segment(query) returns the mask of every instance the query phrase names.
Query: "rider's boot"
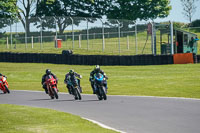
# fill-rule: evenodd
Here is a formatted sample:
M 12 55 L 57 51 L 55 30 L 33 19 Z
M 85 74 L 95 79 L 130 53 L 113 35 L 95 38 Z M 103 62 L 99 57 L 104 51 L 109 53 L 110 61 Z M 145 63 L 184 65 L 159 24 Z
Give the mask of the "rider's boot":
M 81 94 L 82 92 L 82 87 L 79 86 L 79 90 Z
M 93 89 L 93 94 L 96 94 L 96 92 L 94 88 Z

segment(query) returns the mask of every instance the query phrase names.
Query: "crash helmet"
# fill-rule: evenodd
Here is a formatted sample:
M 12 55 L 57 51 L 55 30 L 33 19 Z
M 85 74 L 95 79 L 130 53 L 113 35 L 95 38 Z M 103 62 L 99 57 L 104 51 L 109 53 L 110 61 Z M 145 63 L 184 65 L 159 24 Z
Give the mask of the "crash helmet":
M 51 74 L 51 70 L 50 69 L 46 69 L 46 74 L 49 75 Z
M 0 75 L 1 76 L 2 76 L 1 72 Z
M 69 72 L 70 75 L 73 75 L 74 74 L 74 70 L 72 68 Z
M 94 71 L 95 70 L 96 72 L 100 72 L 100 66 L 99 65 L 95 65 Z

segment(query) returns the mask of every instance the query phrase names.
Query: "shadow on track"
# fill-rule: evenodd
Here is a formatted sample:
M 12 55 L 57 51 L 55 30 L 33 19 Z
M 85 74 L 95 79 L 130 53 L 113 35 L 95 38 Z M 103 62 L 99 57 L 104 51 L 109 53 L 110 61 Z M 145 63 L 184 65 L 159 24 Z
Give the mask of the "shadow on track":
M 5 94 L 5 95 L 9 93 L 1 93 L 0 94 L 0 95 L 4 95 Z
M 66 101 L 71 102 L 69 101 L 78 102 L 95 102 L 100 100 L 76 100 L 72 99 L 66 100 L 61 100 L 57 99 L 59 100 L 52 100 L 52 102 L 65 102 Z
M 95 102 L 100 100 L 76 100 L 79 102 Z
M 52 100 L 52 102 L 57 102 L 70 101 L 76 101 L 73 99 L 68 100 L 64 100 L 54 99 L 56 100 Z
M 54 100 L 49 98 L 47 99 L 33 99 L 28 101 L 41 101 L 50 100 Z

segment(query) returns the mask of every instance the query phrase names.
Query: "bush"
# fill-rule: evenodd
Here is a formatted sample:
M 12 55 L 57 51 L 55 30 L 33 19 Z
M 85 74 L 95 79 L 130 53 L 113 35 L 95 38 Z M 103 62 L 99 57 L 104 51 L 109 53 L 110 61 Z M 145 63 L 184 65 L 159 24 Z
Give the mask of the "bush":
M 190 25 L 190 27 L 200 27 L 200 19 L 199 19 L 192 21 Z

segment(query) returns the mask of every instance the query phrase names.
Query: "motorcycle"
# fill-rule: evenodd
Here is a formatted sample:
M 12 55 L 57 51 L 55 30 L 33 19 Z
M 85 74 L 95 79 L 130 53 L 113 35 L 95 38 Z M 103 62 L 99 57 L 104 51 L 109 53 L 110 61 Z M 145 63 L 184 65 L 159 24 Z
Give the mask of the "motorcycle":
M 81 90 L 78 83 L 78 79 L 73 75 L 74 76 L 69 76 L 67 82 L 67 84 L 69 85 L 70 91 L 69 89 L 70 92 L 68 93 L 73 95 L 75 100 L 81 100 L 81 91 L 80 93 Z
M 104 83 L 106 79 L 106 77 L 104 77 L 101 73 L 97 73 L 94 77 L 94 86 L 96 94 L 99 100 L 103 100 L 101 99 L 107 100 L 107 96 L 106 93 L 107 93 L 106 89 L 104 85 Z
M 47 86 L 49 97 L 50 95 L 51 99 L 54 99 L 54 96 L 57 100 L 58 98 L 58 92 L 56 79 L 51 75 L 47 75 L 49 76 L 47 77 L 45 82 Z
M 2 76 L 0 76 L 0 89 L 5 93 L 10 93 L 9 88 L 8 90 L 9 86 L 8 83 L 6 79 L 6 77 Z

